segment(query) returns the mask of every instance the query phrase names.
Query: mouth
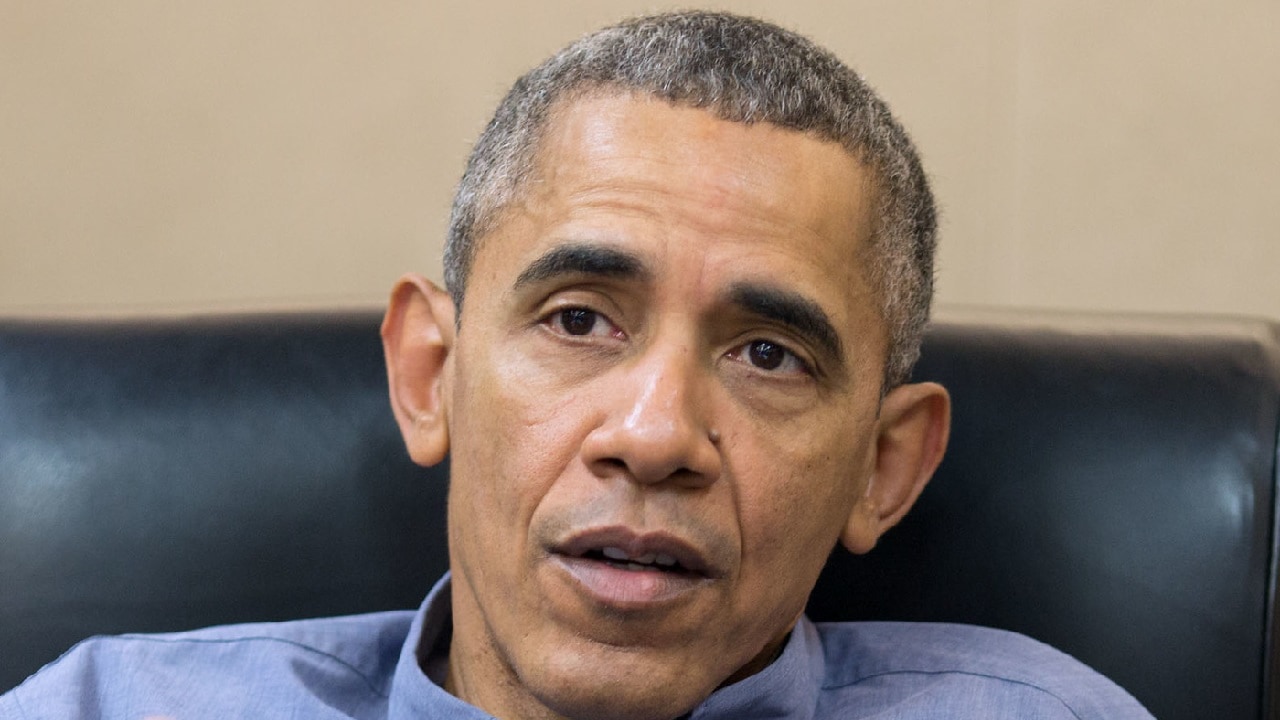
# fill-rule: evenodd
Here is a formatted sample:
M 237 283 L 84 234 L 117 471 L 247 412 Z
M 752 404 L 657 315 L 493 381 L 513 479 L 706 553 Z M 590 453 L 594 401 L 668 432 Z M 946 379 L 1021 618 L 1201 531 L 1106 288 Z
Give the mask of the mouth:
M 582 532 L 550 548 L 550 554 L 575 582 L 576 586 L 597 604 L 617 610 L 641 609 L 673 602 L 720 575 L 713 564 L 694 544 L 667 533 L 640 533 L 621 527 Z
M 688 574 L 692 572 L 672 555 L 665 553 L 649 552 L 633 556 L 624 549 L 614 546 L 607 546 L 602 548 L 590 550 L 581 556 L 586 559 L 606 563 L 622 570 L 635 571 L 655 571 L 679 574 Z

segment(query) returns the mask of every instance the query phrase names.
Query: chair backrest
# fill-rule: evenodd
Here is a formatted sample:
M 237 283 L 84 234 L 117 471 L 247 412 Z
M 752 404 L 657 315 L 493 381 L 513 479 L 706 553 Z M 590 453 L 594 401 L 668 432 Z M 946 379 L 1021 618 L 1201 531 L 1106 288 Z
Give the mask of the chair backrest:
M 1277 423 L 1280 412 L 1280 344 L 1270 323 L 1239 321 L 1043 317 L 950 319 L 931 330 L 917 377 L 947 384 L 956 404 L 949 456 L 915 510 L 867 557 L 834 553 L 809 605 L 816 619 L 887 618 L 968 622 L 1015 629 L 1064 649 L 1118 681 L 1161 718 L 1276 719 L 1273 685 Z M 447 564 L 443 518 L 447 473 L 409 463 L 387 406 L 375 312 L 108 321 L 0 321 L 0 691 L 89 634 L 182 629 L 218 623 L 342 614 L 416 605 Z
M 952 443 L 937 475 L 911 514 L 870 555 L 854 558 L 836 552 L 811 603 L 812 615 L 965 622 L 1014 629 L 1065 650 L 1117 681 L 1163 720 L 1280 718 L 1274 699 L 1277 428 L 1280 411 L 1280 349 L 1276 325 L 1257 321 L 1151 318 L 982 315 L 938 324 L 930 334 L 916 377 L 940 381 L 952 391 L 954 407 Z

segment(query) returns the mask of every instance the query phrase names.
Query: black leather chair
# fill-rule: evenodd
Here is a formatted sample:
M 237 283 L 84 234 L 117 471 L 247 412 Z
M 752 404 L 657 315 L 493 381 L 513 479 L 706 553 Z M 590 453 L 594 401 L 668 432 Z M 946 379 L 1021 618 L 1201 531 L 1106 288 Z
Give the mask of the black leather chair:
M 817 619 L 884 618 L 969 622 L 1015 629 L 1062 648 L 1109 675 L 1163 719 L 1280 719 L 1274 696 L 1277 436 L 1280 413 L 1280 349 L 1276 326 L 1264 322 L 1004 316 L 941 322 L 931 331 L 917 376 L 944 382 L 955 396 L 954 433 L 948 457 L 913 513 L 866 558 L 835 552 L 810 604 Z M 447 565 L 443 513 L 447 473 L 409 464 L 388 409 L 375 312 L 102 322 L 0 321 L 0 690 L 9 688 L 82 637 L 98 633 L 174 630 L 226 622 L 296 618 L 414 606 Z

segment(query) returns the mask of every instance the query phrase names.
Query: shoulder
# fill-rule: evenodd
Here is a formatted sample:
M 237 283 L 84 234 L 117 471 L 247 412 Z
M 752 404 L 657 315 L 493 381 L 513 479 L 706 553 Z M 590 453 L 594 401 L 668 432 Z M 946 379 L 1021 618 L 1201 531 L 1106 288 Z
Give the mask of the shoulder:
M 862 704 L 869 693 L 887 709 L 885 718 L 914 717 L 908 707 L 929 707 L 933 717 L 1014 717 L 1138 719 L 1151 717 L 1136 700 L 1113 682 L 1072 657 L 1045 644 L 1013 632 L 966 625 L 932 623 L 862 622 L 817 624 L 825 658 L 824 695 L 837 704 L 857 693 Z
M 79 643 L 1 699 L 24 718 L 135 717 L 158 716 L 193 717 L 268 716 L 272 709 L 315 700 L 317 707 L 369 708 L 385 702 L 389 683 L 414 614 L 409 611 L 299 621 L 221 626 L 183 633 L 94 637 Z

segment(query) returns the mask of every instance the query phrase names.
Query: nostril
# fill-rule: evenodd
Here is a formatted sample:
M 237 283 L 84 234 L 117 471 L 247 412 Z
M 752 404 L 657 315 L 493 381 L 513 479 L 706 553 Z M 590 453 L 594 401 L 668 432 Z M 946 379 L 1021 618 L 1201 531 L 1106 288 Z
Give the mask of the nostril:
M 673 469 L 668 468 L 660 471 L 654 468 L 634 466 L 623 459 L 614 457 L 606 457 L 594 460 L 591 464 L 595 474 L 602 479 L 609 477 L 624 476 L 644 482 L 656 482 L 661 481 L 683 483 L 687 482 L 696 483 L 698 478 L 701 474 L 686 466 L 680 466 Z
M 622 459 L 610 457 L 598 459 L 597 464 L 601 465 L 605 468 L 611 471 L 624 471 L 628 468 L 626 464 Z

